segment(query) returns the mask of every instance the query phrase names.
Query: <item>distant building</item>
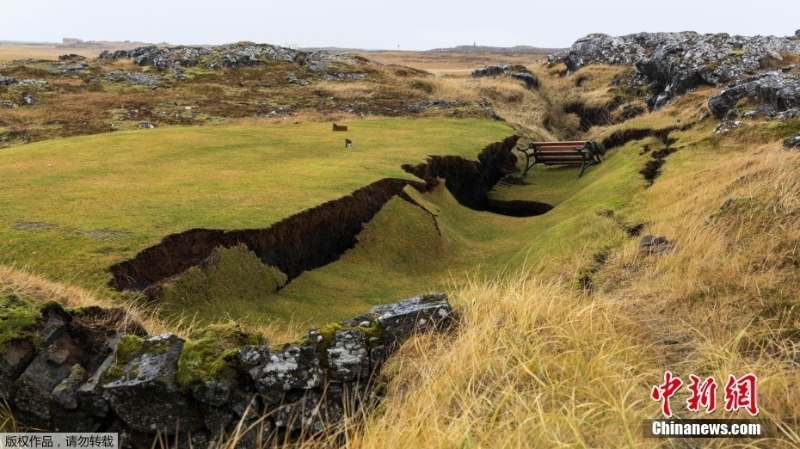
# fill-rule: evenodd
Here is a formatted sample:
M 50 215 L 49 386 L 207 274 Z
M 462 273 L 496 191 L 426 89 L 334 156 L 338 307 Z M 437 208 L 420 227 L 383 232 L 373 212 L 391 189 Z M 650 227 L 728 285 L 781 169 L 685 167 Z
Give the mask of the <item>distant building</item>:
M 70 45 L 83 43 L 84 41 L 80 39 L 74 38 L 63 38 L 63 45 Z

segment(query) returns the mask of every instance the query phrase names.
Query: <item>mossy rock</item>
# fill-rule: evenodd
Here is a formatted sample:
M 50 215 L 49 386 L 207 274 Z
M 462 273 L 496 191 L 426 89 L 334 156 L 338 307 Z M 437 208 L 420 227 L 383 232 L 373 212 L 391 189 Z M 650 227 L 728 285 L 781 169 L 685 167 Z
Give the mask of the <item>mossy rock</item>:
M 0 352 L 4 352 L 8 343 L 14 340 L 35 339 L 38 335 L 34 332 L 37 322 L 41 319 L 42 315 L 38 308 L 32 303 L 14 294 L 9 294 L 4 296 L 0 297 Z
M 178 370 L 176 376 L 176 381 L 179 387 L 184 390 L 201 383 L 235 376 L 236 356 L 239 349 L 245 345 L 260 345 L 265 343 L 262 337 L 244 332 L 238 324 L 221 324 L 219 325 L 211 325 L 192 335 L 190 339 L 184 344 L 178 364 Z

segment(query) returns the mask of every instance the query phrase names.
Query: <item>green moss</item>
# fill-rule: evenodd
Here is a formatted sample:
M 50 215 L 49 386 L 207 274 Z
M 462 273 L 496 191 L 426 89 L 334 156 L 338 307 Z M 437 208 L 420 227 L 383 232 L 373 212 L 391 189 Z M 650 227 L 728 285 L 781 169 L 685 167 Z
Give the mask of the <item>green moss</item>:
M 115 353 L 117 365 L 124 365 L 136 356 L 138 355 L 143 345 L 144 340 L 135 335 L 123 335 L 117 343 Z
M 238 324 L 210 325 L 192 336 L 183 346 L 179 360 L 176 381 L 181 388 L 185 390 L 197 384 L 213 380 L 234 376 L 237 350 L 244 345 L 259 345 L 264 343 L 263 339 L 258 336 L 245 333 Z
M 327 368 L 329 366 L 327 358 L 327 351 L 334 343 L 336 333 L 344 328 L 341 324 L 333 323 L 317 329 L 317 333 L 322 338 L 317 342 L 315 342 L 320 359 L 320 364 L 323 368 Z
M 61 303 L 53 300 L 49 300 L 39 305 L 39 310 L 42 315 L 47 315 L 53 312 L 62 313 L 67 313 Z
M 0 298 L 0 352 L 5 351 L 7 344 L 14 340 L 35 338 L 35 333 L 32 331 L 38 321 L 41 317 L 41 314 L 35 305 L 28 301 L 14 294 L 10 294 Z

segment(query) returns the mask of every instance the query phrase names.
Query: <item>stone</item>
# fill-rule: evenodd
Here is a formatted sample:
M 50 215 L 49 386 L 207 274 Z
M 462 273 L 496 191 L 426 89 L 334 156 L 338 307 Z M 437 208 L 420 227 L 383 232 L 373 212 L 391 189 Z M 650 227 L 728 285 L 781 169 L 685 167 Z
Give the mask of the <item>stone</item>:
M 783 146 L 788 149 L 791 148 L 800 148 L 800 135 L 796 135 L 785 140 L 784 139 Z
M 102 418 L 108 414 L 109 410 L 109 405 L 107 401 L 103 396 L 101 380 L 110 366 L 115 362 L 115 354 L 110 354 L 84 384 L 79 387 L 76 392 L 76 396 L 81 410 L 90 415 Z
M 45 346 L 49 346 L 56 340 L 61 337 L 66 329 L 66 323 L 64 319 L 57 315 L 51 315 L 48 319 L 41 333 L 41 344 Z
M 51 394 L 52 399 L 61 406 L 66 409 L 73 410 L 78 408 L 77 393 L 77 388 L 87 379 L 87 372 L 80 364 L 74 364 L 70 371 L 70 375 L 59 384 L 55 388 Z
M 292 84 L 299 85 L 303 86 L 308 84 L 308 81 L 298 78 L 295 73 L 291 72 L 289 72 L 286 77 L 289 84 Z
M 728 132 L 734 129 L 742 126 L 742 122 L 734 120 L 725 120 L 716 127 L 714 131 L 715 134 L 723 134 Z
M 211 407 L 205 412 L 204 423 L 205 427 L 210 431 L 213 436 L 218 436 L 224 431 L 226 427 L 234 421 L 234 415 L 232 411 L 227 408 L 221 407 Z
M 39 102 L 29 93 L 24 93 L 23 95 L 22 104 L 25 105 L 30 106 L 34 105 Z
M 0 76 L 0 86 L 7 86 L 18 83 L 17 82 L 16 78 L 4 76 Z
M 641 252 L 645 254 L 663 254 L 672 250 L 674 246 L 664 236 L 656 237 L 652 235 L 645 235 L 640 241 L 639 247 Z
M 340 331 L 335 332 L 332 346 L 327 349 L 327 356 L 330 373 L 330 377 L 336 380 L 343 381 L 355 381 L 362 378 L 366 379 L 370 373 L 370 365 L 368 356 L 365 336 L 363 332 L 353 328 L 352 330 Z
M 800 107 L 800 78 L 793 75 L 773 71 L 757 76 L 744 79 L 730 84 L 719 93 L 708 100 L 708 105 L 714 117 L 721 118 L 733 110 L 740 99 L 745 98 L 752 102 L 762 103 L 762 109 L 777 111 Z
M 265 346 L 258 346 L 246 345 L 238 350 L 238 359 L 241 366 L 248 367 L 253 367 L 259 364 L 262 360 L 266 360 L 269 355 L 269 349 Z
M 18 86 L 22 87 L 45 88 L 49 86 L 49 83 L 45 80 L 31 79 L 27 79 L 18 82 Z
M 73 366 L 82 362 L 86 363 L 86 357 L 82 350 L 75 345 L 70 335 L 65 333 L 54 341 L 52 345 L 36 357 L 16 382 L 16 393 L 14 399 L 16 406 L 20 409 L 43 419 L 49 420 L 51 416 L 51 394 L 56 387 L 71 375 Z
M 150 433 L 161 431 L 169 435 L 179 432 L 195 430 L 197 425 L 191 419 L 189 400 L 179 390 L 175 380 L 180 354 L 184 341 L 173 334 L 165 334 L 145 340 L 137 354 L 128 361 L 122 367 L 116 366 L 121 372 L 121 378 L 112 380 L 103 385 L 104 396 L 117 416 L 133 429 L 141 432 Z
M 141 122 L 138 124 L 138 128 L 143 129 L 153 129 L 156 127 L 153 123 L 149 122 Z
M 6 344 L 6 350 L 0 357 L 0 398 L 6 400 L 10 400 L 11 387 L 13 382 L 23 373 L 36 354 L 36 349 L 32 342 L 25 340 L 16 340 Z
M 491 76 L 495 76 L 503 74 L 510 69 L 510 66 L 506 64 L 502 65 L 492 66 L 485 66 L 482 68 L 476 69 L 472 72 L 471 76 L 476 78 L 481 77 Z
M 369 314 L 377 315 L 376 321 L 383 329 L 390 341 L 401 342 L 416 332 L 422 332 L 434 329 L 447 324 L 451 318 L 452 309 L 444 293 L 423 295 L 401 301 L 393 304 L 377 306 L 370 310 Z
M 531 73 L 521 72 L 512 72 L 508 75 L 513 78 L 521 81 L 525 84 L 527 89 L 531 89 L 538 88 L 540 83 L 537 77 Z
M 257 366 L 248 371 L 259 392 L 266 395 L 277 392 L 284 392 L 294 389 L 309 389 L 321 386 L 323 374 L 319 364 L 319 359 L 315 346 L 301 346 L 293 345 L 282 352 L 271 354 Z
M 567 51 L 547 56 L 550 64 L 561 61 L 566 65 L 569 74 L 589 64 L 635 65 L 636 70 L 629 79 L 630 90 L 635 91 L 645 86 L 648 92 L 648 107 L 655 110 L 659 98 L 664 94 L 669 99 L 679 96 L 701 85 L 719 86 L 743 78 L 746 74 L 760 71 L 763 63 L 772 60 L 782 60 L 781 53 L 800 53 L 800 44 L 789 39 L 770 36 L 743 37 L 724 34 L 709 34 L 703 35 L 693 32 L 674 33 L 640 33 L 617 37 L 600 34 L 591 34 L 578 40 Z
M 207 381 L 192 388 L 192 394 L 198 402 L 209 405 L 216 406 L 221 406 L 228 402 L 231 392 L 233 386 L 230 381 Z

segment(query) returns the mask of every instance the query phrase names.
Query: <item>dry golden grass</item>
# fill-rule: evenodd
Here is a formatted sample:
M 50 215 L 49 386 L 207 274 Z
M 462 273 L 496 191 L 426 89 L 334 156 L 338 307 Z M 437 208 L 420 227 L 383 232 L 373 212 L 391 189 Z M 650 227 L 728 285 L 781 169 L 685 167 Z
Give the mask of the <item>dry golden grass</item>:
M 67 308 L 86 307 L 90 306 L 109 307 L 108 301 L 100 299 L 91 292 L 79 287 L 50 281 L 25 270 L 0 264 L 0 294 L 14 293 L 37 304 L 55 301 Z M 141 302 L 132 297 L 120 305 L 127 313 L 126 319 L 139 323 L 150 335 L 158 335 L 171 332 L 185 339 L 195 332 L 199 325 L 192 315 L 182 316 L 169 321 L 162 319 L 157 310 L 143 306 Z M 263 336 L 271 343 L 290 342 L 300 336 L 305 328 L 299 324 L 291 323 L 287 326 L 268 323 L 261 323 L 257 325 L 242 325 L 246 331 Z M 127 327 L 125 322 L 117 323 L 121 330 Z

